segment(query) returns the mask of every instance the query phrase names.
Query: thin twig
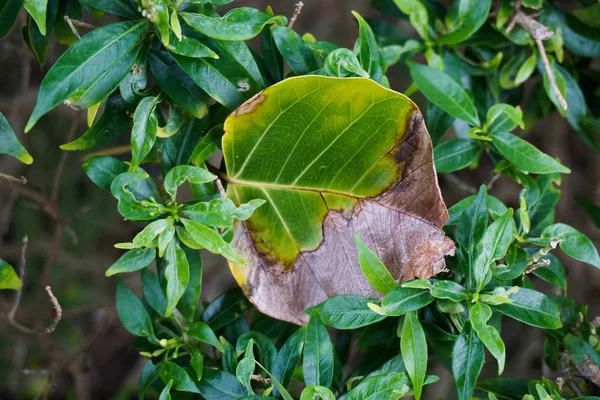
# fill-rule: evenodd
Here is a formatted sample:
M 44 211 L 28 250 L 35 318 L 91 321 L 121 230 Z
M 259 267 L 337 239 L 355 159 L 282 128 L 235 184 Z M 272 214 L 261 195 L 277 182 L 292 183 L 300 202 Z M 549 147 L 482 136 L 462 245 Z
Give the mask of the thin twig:
M 27 179 L 23 176 L 22 176 L 19 178 L 15 177 L 11 175 L 0 173 L 0 178 L 12 183 L 15 183 L 23 185 L 27 184 Z
M 289 21 L 288 26 L 288 27 L 290 30 L 293 26 L 298 17 L 301 13 L 302 9 L 304 5 L 302 1 L 300 1 L 295 5 L 295 9 L 293 14 Z
M 57 203 L 59 193 L 60 185 L 66 164 L 68 157 L 69 151 L 63 151 L 57 167 L 53 182 L 52 190 L 50 198 L 52 202 Z M 72 124 L 70 129 L 68 133 L 67 144 L 73 140 L 78 128 L 78 120 L 76 119 Z
M 450 173 L 445 175 L 445 176 L 450 183 L 457 186 L 460 189 L 465 192 L 469 194 L 475 194 L 479 191 L 474 187 L 472 186 L 462 180 L 454 174 Z
M 51 289 L 48 285 L 45 289 L 55 310 L 55 317 L 49 326 L 42 330 L 37 330 L 24 326 L 15 320 L 15 316 L 20 304 L 22 296 L 23 286 L 17 292 L 12 306 L 7 316 L 7 318 L 10 324 L 22 332 L 30 334 L 36 333 L 42 335 L 47 335 L 53 333 L 55 330 L 62 317 L 62 309 L 57 299 Z M 24 282 L 26 262 L 26 253 L 28 242 L 28 238 L 26 235 L 23 239 L 22 244 L 21 256 L 19 264 L 19 279 Z
M 89 29 L 93 29 L 98 28 L 94 25 L 90 24 L 77 20 L 73 19 L 66 15 L 65 14 L 64 19 L 66 21 L 70 28 L 73 34 L 79 39 L 81 39 L 81 37 L 76 27 L 79 27 Z
M 218 191 L 221 197 L 224 198 L 226 197 L 226 193 L 222 183 L 220 179 L 218 178 L 215 180 Z
M 554 93 L 561 107 L 566 111 L 568 106 L 557 85 L 553 71 L 551 69 L 549 61 L 543 43 L 543 41 L 551 38 L 555 33 L 533 18 L 535 17 L 528 15 L 517 9 L 513 17 L 506 30 L 507 35 L 512 30 L 515 25 L 521 26 L 530 36 L 536 43 L 545 70 Z

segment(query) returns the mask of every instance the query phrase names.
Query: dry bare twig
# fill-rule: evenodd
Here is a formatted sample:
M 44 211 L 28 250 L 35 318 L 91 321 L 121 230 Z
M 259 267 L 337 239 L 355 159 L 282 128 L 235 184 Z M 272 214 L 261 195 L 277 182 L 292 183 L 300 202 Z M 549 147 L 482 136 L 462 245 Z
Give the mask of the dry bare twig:
M 568 106 L 566 101 L 559 89 L 553 72 L 551 69 L 550 65 L 543 43 L 543 41 L 551 38 L 555 33 L 533 18 L 538 15 L 527 15 L 517 8 L 513 17 L 506 30 L 507 35 L 517 25 L 521 26 L 530 36 L 536 43 L 545 70 L 554 93 L 561 107 L 566 111 Z
M 288 26 L 288 27 L 290 30 L 293 26 L 298 17 L 301 13 L 302 9 L 304 5 L 302 1 L 300 1 L 295 5 L 295 9 L 293 14 L 289 21 Z
M 80 27 L 88 29 L 93 29 L 98 28 L 94 25 L 90 24 L 77 20 L 73 19 L 66 15 L 65 14 L 64 19 L 67 23 L 71 29 L 72 33 L 79 39 L 81 39 L 81 37 L 76 27 Z

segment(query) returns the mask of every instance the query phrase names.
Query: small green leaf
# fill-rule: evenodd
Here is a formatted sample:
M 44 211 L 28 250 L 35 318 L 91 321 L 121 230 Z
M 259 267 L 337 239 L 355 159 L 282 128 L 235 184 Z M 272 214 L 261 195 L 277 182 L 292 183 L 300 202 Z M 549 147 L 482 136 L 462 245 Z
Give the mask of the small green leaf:
M 219 59 L 218 55 L 210 48 L 199 41 L 190 37 L 182 36 L 182 39 L 172 38 L 169 44 L 166 48 L 171 52 L 182 56 L 196 58 L 203 58 L 205 57 Z M 175 13 L 171 15 L 176 15 Z
M 252 307 L 252 306 L 241 291 L 237 288 L 224 293 L 219 296 L 208 305 L 204 311 L 202 319 L 210 325 L 214 330 L 218 330 L 226 326 L 236 320 Z
M 73 45 L 60 57 L 43 79 L 38 96 L 38 101 L 24 131 L 29 131 L 42 116 L 70 97 L 97 80 L 103 74 L 112 68 L 116 58 L 126 53 L 137 44 L 147 22 L 143 20 L 118 22 L 95 29 Z
M 133 272 L 144 268 L 154 261 L 156 254 L 155 248 L 146 248 L 144 249 L 136 249 L 130 250 L 124 254 L 106 271 L 105 275 L 109 277 L 119 273 L 124 273 Z
M 464 273 L 467 279 L 468 288 L 474 283 L 474 275 L 473 266 L 476 256 L 476 247 L 484 233 L 487 226 L 489 217 L 488 214 L 487 203 L 488 199 L 486 187 L 482 185 L 477 196 L 471 204 L 463 211 L 458 219 L 456 240 L 465 250 L 467 255 L 468 263 L 465 267 Z
M 246 265 L 246 261 L 237 254 L 230 245 L 229 243 L 225 242 L 221 236 L 218 233 L 206 226 L 191 220 L 182 219 L 181 221 L 183 224 L 187 232 L 191 235 L 192 239 L 199 243 L 205 248 L 215 254 L 220 254 L 232 261 L 238 264 Z
M 476 126 L 480 125 L 478 114 L 473 102 L 461 85 L 445 73 L 435 68 L 410 62 L 409 65 L 411 77 L 419 89 L 430 102 L 434 103 L 453 117 L 461 119 L 470 124 Z
M 137 296 L 125 285 L 121 279 L 117 279 L 116 302 L 116 307 L 123 326 L 131 333 L 137 336 L 153 337 L 154 333 L 152 323 L 149 315 L 144 306 Z
M 165 314 L 167 317 L 172 314 L 185 291 L 189 282 L 190 275 L 189 270 L 189 264 L 185 253 L 176 240 L 172 240 L 166 248 L 164 256 L 161 260 L 161 268 L 163 271 L 166 282 L 166 291 L 165 291 L 167 303 Z
M 420 0 L 394 0 L 394 2 L 401 12 L 409 16 L 410 23 L 422 39 L 429 40 L 429 19 L 427 9 L 421 2 Z
M 6 154 L 16 158 L 26 164 L 32 164 L 33 159 L 17 138 L 15 133 L 2 113 L 0 111 L 0 154 Z
M 534 146 L 517 136 L 504 132 L 496 132 L 493 136 L 492 143 L 504 157 L 522 171 L 539 174 L 558 173 L 570 173 L 570 170 L 551 157 L 541 152 Z
M 309 385 L 304 388 L 301 394 L 300 400 L 335 400 L 335 396 L 327 387 L 315 385 Z
M 193 184 L 200 184 L 214 181 L 218 177 L 208 172 L 204 167 L 181 165 L 173 168 L 168 172 L 164 180 L 164 187 L 166 192 L 170 195 L 172 199 L 175 199 L 177 188 L 183 184 L 186 180 Z
M 154 241 L 158 235 L 167 229 L 169 225 L 169 219 L 160 219 L 149 224 L 133 238 L 132 242 L 134 247 L 138 248 L 147 247 L 156 247 Z
M 481 380 L 477 384 L 477 388 L 485 391 L 492 392 L 501 398 L 510 399 L 521 400 L 523 396 L 529 392 L 527 381 L 517 378 L 500 376 L 498 377 Z
M 196 393 L 200 393 L 193 379 L 191 378 L 186 370 L 173 362 L 162 362 L 159 368 L 159 372 L 161 379 L 165 382 L 173 381 L 173 389 L 184 392 Z
M 222 124 L 219 124 L 211 129 L 202 139 L 196 146 L 193 151 L 191 158 L 191 163 L 195 165 L 199 165 L 203 163 L 216 151 L 220 149 L 221 144 L 221 140 L 224 133 Z
M 115 15 L 129 19 L 139 19 L 140 16 L 134 5 L 134 2 L 126 1 L 104 0 L 78 0 L 82 5 L 110 14 Z
M 426 290 L 400 287 L 396 287 L 388 293 L 385 296 L 382 302 L 381 313 L 388 316 L 399 316 L 409 312 L 418 310 L 424 307 L 433 301 L 433 298 L 430 292 Z
M 456 44 L 464 41 L 480 29 L 488 17 L 492 3 L 491 0 L 460 0 L 458 7 L 458 26 L 453 26 L 449 34 L 444 35 L 439 38 L 439 43 L 444 44 Z
M 363 69 L 358 59 L 354 53 L 347 49 L 343 48 L 338 48 L 328 54 L 324 62 L 322 71 L 323 75 L 330 76 L 339 77 L 360 76 L 369 78 L 369 74 L 365 71 Z
M 199 202 L 182 208 L 181 212 L 185 215 L 189 216 L 192 220 L 205 225 L 217 227 L 232 227 L 234 219 L 243 220 L 248 219 L 256 209 L 266 202 L 261 199 L 254 199 L 249 202 L 236 207 L 232 200 L 225 198 L 216 198 L 206 202 Z
M 7 34 L 13 25 L 21 9 L 24 0 L 6 0 L 1 2 L 0 3 L 0 38 Z
M 308 315 L 318 315 L 325 325 L 339 329 L 355 329 L 365 326 L 370 325 L 385 319 L 385 316 L 376 313 L 369 309 L 368 304 L 371 300 L 364 297 L 349 295 L 338 295 L 330 298 L 318 305 L 310 308 L 305 311 Z
M 514 85 L 519 86 L 523 83 L 528 80 L 534 71 L 537 61 L 537 57 L 534 52 L 519 68 L 517 72 L 516 76 L 514 80 Z M 504 131 L 509 131 L 508 129 Z
M 274 41 L 279 51 L 293 72 L 297 75 L 305 75 L 318 69 L 317 61 L 311 49 L 297 33 L 290 29 L 284 26 L 275 26 L 271 28 L 271 32 Z
M 157 105 L 160 101 L 160 96 L 155 97 L 147 97 L 141 100 L 135 111 L 133 121 L 134 124 L 132 130 L 131 137 L 132 159 L 130 167 L 130 171 L 134 171 L 144 160 L 144 159 L 150 152 L 155 142 L 158 126 L 158 122 L 154 112 Z
M 408 394 L 411 390 L 410 381 L 405 373 L 389 372 L 388 373 L 378 374 L 368 377 L 363 380 L 355 387 L 347 393 L 345 400 L 396 400 Z
M 452 352 L 452 372 L 458 392 L 458 396 L 459 400 L 470 400 L 474 390 L 478 378 L 481 372 L 485 358 L 484 349 L 482 344 L 468 322 L 463 327 L 462 331 L 455 343 Z
M 213 346 L 223 353 L 224 347 L 208 324 L 204 322 L 198 321 L 190 326 L 187 332 L 188 335 L 202 342 L 209 344 Z
M 478 337 L 489 351 L 496 359 L 498 363 L 498 373 L 499 375 L 503 373 L 505 362 L 505 346 L 498 331 L 494 327 L 487 324 L 492 316 L 492 311 L 490 307 L 484 303 L 478 302 L 470 308 L 469 318 L 473 329 L 476 333 Z
M 156 27 L 161 41 L 166 48 L 170 42 L 170 27 L 169 12 L 167 4 L 165 4 L 164 0 L 154 0 L 148 10 L 148 18 Z
M 549 239 L 558 239 L 560 248 L 569 256 L 577 260 L 587 263 L 600 269 L 600 257 L 597 250 L 589 238 L 582 233 L 571 227 L 565 224 L 559 223 L 559 224 L 549 225 L 542 233 L 542 237 Z
M 491 306 L 492 308 L 504 314 L 529 325 L 545 329 L 556 329 L 562 326 L 560 319 L 560 312 L 555 302 L 542 293 L 530 289 L 520 288 L 516 293 L 513 291 L 508 294 L 508 298 L 513 301 L 509 303 Z
M 215 18 L 200 14 L 185 12 L 178 13 L 192 28 L 209 37 L 220 40 L 239 41 L 243 41 L 248 40 L 258 35 L 265 25 L 272 24 L 286 25 L 287 19 L 283 16 L 274 16 L 249 7 L 239 7 L 230 11 L 220 18 Z
M 12 266 L 5 261 L 0 258 L 0 290 L 5 289 L 18 290 L 22 287 L 22 283 Z
M 36 23 L 38 27 L 41 34 L 45 36 L 46 34 L 46 15 L 48 3 L 48 0 L 24 0 L 24 6 L 27 11 L 31 16 Z
M 303 369 L 304 381 L 306 385 L 316 385 L 330 387 L 333 381 L 334 369 L 334 351 L 332 343 L 326 328 L 318 318 L 312 317 L 309 322 L 306 331 L 304 350 L 303 364 L 302 369 Z
M 190 364 L 196 374 L 197 379 L 199 382 L 202 378 L 204 369 L 204 358 L 201 352 L 197 349 L 192 347 L 190 350 Z
M 300 360 L 304 346 L 304 344 L 306 333 L 306 327 L 301 327 L 288 338 L 284 343 L 278 353 L 272 370 L 273 376 L 280 382 L 283 387 L 287 387 L 292 379 L 292 376 Z
M 169 381 L 165 386 L 161 392 L 159 396 L 159 400 L 171 400 L 170 390 L 172 386 L 173 382 L 173 380 L 169 380 Z
M 378 257 L 361 239 L 357 233 L 355 236 L 355 241 L 358 252 L 358 258 L 361 270 L 371 286 L 384 295 L 385 295 L 393 289 L 397 287 L 398 285 L 388 270 Z
M 188 284 L 185 291 L 178 304 L 177 309 L 186 320 L 191 323 L 196 319 L 196 315 L 202 290 L 203 265 L 199 252 L 184 245 L 181 245 L 186 255 L 189 266 L 190 276 Z
M 506 104 L 496 104 L 488 110 L 485 128 L 489 133 L 506 132 L 510 132 L 518 126 L 522 129 L 524 129 L 523 114 L 521 110 Z
M 434 298 L 443 299 L 447 299 L 459 303 L 468 299 L 468 293 L 466 289 L 461 285 L 453 281 L 443 280 L 436 280 L 433 285 L 433 287 L 431 290 L 431 294 Z
M 422 389 L 426 375 L 428 354 L 425 334 L 417 317 L 413 312 L 408 312 L 405 317 L 402 328 L 401 337 L 401 352 L 407 372 L 411 380 L 416 400 L 421 399 Z
M 465 139 L 455 139 L 453 140 L 445 141 L 435 147 L 434 152 L 434 157 L 437 173 L 445 173 L 460 170 L 467 167 L 477 161 L 482 151 L 482 148 L 479 142 L 475 140 Z
M 166 299 L 158 279 L 157 274 L 147 268 L 141 272 L 142 277 L 143 297 L 146 302 L 150 305 L 152 309 L 162 316 L 165 316 L 166 312 Z
M 204 371 L 202 380 L 196 384 L 202 397 L 206 399 L 215 399 L 232 400 L 244 397 L 248 394 L 245 388 L 234 375 L 223 371 L 208 369 Z
M 356 11 L 352 11 L 352 13 L 357 20 L 359 25 L 359 36 L 354 47 L 358 49 L 358 56 L 363 69 L 367 72 L 371 79 L 372 79 L 381 84 L 382 82 L 383 73 L 380 60 L 380 56 L 377 42 L 374 34 L 369 24 Z

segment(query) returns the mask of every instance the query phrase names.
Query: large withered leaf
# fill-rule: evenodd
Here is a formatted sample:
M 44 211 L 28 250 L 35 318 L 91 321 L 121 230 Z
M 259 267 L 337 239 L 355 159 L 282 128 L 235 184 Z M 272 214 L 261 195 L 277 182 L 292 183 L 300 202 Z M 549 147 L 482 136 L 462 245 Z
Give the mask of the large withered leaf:
M 406 96 L 387 89 L 368 79 L 305 76 L 288 79 L 268 88 L 245 103 L 229 116 L 224 125 L 223 148 L 228 176 L 227 196 L 239 204 L 262 198 L 267 202 L 257 209 L 250 219 L 236 225 L 232 245 L 247 262 L 245 266 L 229 262 L 232 272 L 250 300 L 265 314 L 295 323 L 307 323 L 306 309 L 340 293 L 376 297 L 380 296 L 368 283 L 360 270 L 354 236 L 357 232 L 365 243 L 378 254 L 395 279 L 402 282 L 418 277 L 427 279 L 445 268 L 443 256 L 454 249 L 454 244 L 440 229 L 449 216 L 440 193 L 433 163 L 431 142 L 419 110 Z

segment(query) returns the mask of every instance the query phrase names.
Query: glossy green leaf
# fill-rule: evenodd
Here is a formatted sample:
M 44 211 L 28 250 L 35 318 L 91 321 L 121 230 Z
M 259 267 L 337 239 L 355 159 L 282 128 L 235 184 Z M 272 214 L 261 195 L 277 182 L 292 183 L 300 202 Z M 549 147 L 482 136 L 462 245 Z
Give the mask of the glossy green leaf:
M 204 357 L 199 350 L 194 348 L 190 348 L 190 364 L 196 375 L 197 381 L 201 380 L 203 375 L 204 369 Z
M 0 154 L 6 154 L 16 158 L 20 161 L 26 164 L 30 164 L 34 161 L 32 157 L 18 140 L 14 131 L 2 113 L 0 113 Z
M 282 386 L 287 387 L 291 380 L 294 372 L 300 360 L 303 350 L 307 327 L 301 327 L 286 340 L 278 353 L 272 371 L 273 376 L 280 382 Z
M 411 390 L 409 378 L 404 373 L 391 372 L 368 377 L 363 380 L 346 395 L 345 400 L 395 400 L 408 394 Z
M 24 0 L 24 6 L 27 11 L 32 17 L 36 23 L 42 35 L 46 35 L 46 13 L 48 4 L 48 0 Z
M 234 262 L 242 265 L 246 263 L 246 261 L 238 255 L 232 247 L 226 242 L 225 242 L 219 234 L 206 226 L 191 220 L 182 219 L 182 222 L 186 230 L 196 242 L 200 244 L 205 248 L 215 254 L 221 254 L 228 259 Z
M 564 343 L 568 350 L 573 356 L 575 362 L 581 366 L 583 366 L 591 361 L 592 364 L 597 367 L 600 363 L 600 355 L 595 348 L 591 345 L 585 340 L 578 336 L 568 333 L 564 339 Z
M 415 396 L 417 400 L 421 399 L 422 389 L 426 376 L 428 353 L 425 335 L 417 317 L 412 311 L 405 315 L 401 333 L 401 352 L 407 372 L 410 378 Z
M 230 11 L 220 18 L 215 18 L 200 14 L 185 12 L 178 13 L 192 28 L 209 37 L 220 40 L 241 41 L 250 39 L 258 35 L 265 26 L 271 24 L 286 25 L 287 19 L 283 16 L 274 16 L 249 7 L 239 7 Z
M 264 200 L 256 199 L 250 201 L 249 203 L 243 204 L 240 207 L 236 207 L 232 200 L 225 198 L 217 198 L 206 202 L 199 202 L 182 208 L 181 212 L 185 215 L 189 216 L 192 220 L 205 225 L 217 227 L 228 227 L 232 226 L 234 222 L 234 218 L 240 220 L 247 220 L 257 208 L 264 204 Z
M 476 247 L 484 233 L 488 225 L 487 192 L 485 185 L 482 185 L 477 196 L 474 200 L 461 214 L 457 222 L 457 232 L 456 239 L 459 244 L 465 249 L 468 263 L 465 267 L 464 273 L 467 278 L 468 287 L 473 284 L 475 278 L 473 268 L 474 262 L 476 258 Z
M 335 396 L 327 387 L 315 385 L 309 385 L 304 388 L 301 394 L 300 400 L 335 400 Z
M 552 239 L 558 239 L 560 247 L 566 254 L 575 259 L 590 264 L 600 269 L 600 257 L 596 248 L 589 238 L 582 233 L 572 227 L 561 223 L 557 223 L 549 226 L 543 230 L 542 235 L 543 238 Z
M 172 388 L 177 391 L 193 393 L 200 393 L 192 378 L 185 369 L 173 362 L 162 362 L 159 368 L 159 373 L 163 382 L 168 382 L 172 380 L 173 384 Z
M 385 316 L 373 312 L 367 305 L 371 300 L 364 297 L 349 295 L 340 295 L 328 299 L 324 302 L 316 306 L 309 308 L 306 312 L 311 315 L 317 315 L 325 325 L 338 329 L 356 329 L 365 326 L 370 325 L 383 320 Z
M 202 118 L 208 111 L 208 95 L 202 91 L 184 71 L 180 68 L 172 57 L 167 52 L 151 51 L 149 54 L 149 65 L 153 76 L 162 90 L 173 100 L 196 118 Z
M 187 332 L 188 335 L 202 342 L 207 343 L 213 346 L 223 353 L 224 349 L 223 346 L 209 325 L 204 322 L 198 321 L 190 326 Z
M 352 11 L 352 13 L 357 20 L 359 25 L 359 38 L 358 38 L 355 46 L 358 50 L 358 56 L 363 69 L 368 72 L 370 78 L 379 83 L 382 82 L 383 73 L 380 62 L 380 58 L 378 46 L 374 33 L 369 25 L 356 11 Z
M 131 333 L 137 336 L 153 337 L 154 333 L 151 319 L 139 298 L 125 285 L 121 279 L 117 279 L 116 300 L 116 307 L 123 326 Z
M 422 93 L 430 102 L 434 103 L 453 117 L 461 119 L 475 126 L 480 126 L 479 118 L 473 102 L 462 86 L 445 73 L 435 68 L 426 66 L 421 64 L 410 63 L 409 66 L 412 79 Z
M 454 345 L 452 352 L 452 372 L 457 389 L 459 400 L 470 400 L 474 390 L 478 378 L 480 374 L 485 360 L 484 347 L 469 324 L 468 323 L 463 326 L 463 330 Z
M 264 59 L 266 68 L 272 81 L 276 83 L 282 80 L 284 72 L 283 69 L 283 57 L 277 48 L 272 35 L 271 29 L 263 29 L 261 36 L 261 52 Z
M 22 287 L 22 283 L 12 266 L 5 261 L 0 258 L 0 290 L 5 289 L 18 290 Z
M 460 0 L 458 7 L 458 24 L 448 34 L 444 35 L 439 38 L 439 43 L 444 44 L 456 44 L 464 41 L 480 29 L 487 19 L 491 8 L 492 3 L 491 0 Z
M 368 280 L 362 276 L 353 238 L 356 233 L 384 260 L 390 260 L 388 267 L 393 279 L 428 278 L 437 271 L 438 261 L 455 246 L 439 230 L 446 216 L 435 182 L 433 166 L 431 160 L 430 141 L 416 108 L 407 98 L 382 87 L 369 79 L 308 76 L 288 79 L 270 87 L 230 115 L 224 125 L 223 148 L 227 173 L 227 196 L 238 205 L 254 199 L 266 200 L 246 222 L 235 224 L 233 245 L 249 266 L 229 265 L 235 278 L 262 312 L 280 319 L 301 323 L 306 322 L 305 309 L 337 294 L 377 295 Z M 419 177 L 400 185 L 404 169 L 414 163 Z M 408 253 L 401 255 L 393 251 L 399 246 L 382 246 L 382 244 L 403 242 Z M 375 225 L 369 213 L 356 212 L 366 208 L 379 216 Z M 418 225 L 420 234 L 409 234 Z M 326 243 L 337 243 L 334 250 Z M 400 159 L 392 154 L 407 154 Z M 414 266 L 409 262 L 414 255 Z
M 134 249 L 127 252 L 122 256 L 106 271 L 105 275 L 108 277 L 120 273 L 133 272 L 144 268 L 154 261 L 156 253 L 155 249 L 149 248 L 143 249 Z
M 95 156 L 86 160 L 82 165 L 82 167 L 87 176 L 97 185 L 101 188 L 107 191 L 110 191 L 112 181 L 120 174 L 127 172 L 128 168 L 126 164 L 116 158 L 105 156 Z
M 468 299 L 468 293 L 466 289 L 461 285 L 453 281 L 445 280 L 436 280 L 433 285 L 431 291 L 431 295 L 436 298 L 441 299 L 447 299 L 456 302 L 460 302 L 464 301 Z
M 586 57 L 598 57 L 600 54 L 600 42 L 598 39 L 599 30 L 586 25 L 581 22 L 575 17 L 561 10 L 557 6 L 550 5 L 544 14 L 542 22 L 553 28 L 560 28 L 566 47 L 573 53 Z
M 201 167 L 189 166 L 185 165 L 181 165 L 171 169 L 167 174 L 164 180 L 164 189 L 174 200 L 177 193 L 177 188 L 187 181 L 193 184 L 200 184 L 214 181 L 217 177 Z
M 334 367 L 334 348 L 326 328 L 318 318 L 312 317 L 306 329 L 304 349 L 303 362 L 302 366 L 305 385 L 316 385 L 330 387 L 333 381 Z
M 46 75 L 42 82 L 38 96 L 38 101 L 25 129 L 27 133 L 43 115 L 82 89 L 87 87 L 94 82 L 115 64 L 119 62 L 122 55 L 128 53 L 137 43 L 146 26 L 146 21 L 132 21 L 118 22 L 94 30 L 78 41 L 61 56 Z
M 141 274 L 142 278 L 143 298 L 151 307 L 155 312 L 164 317 L 166 313 L 166 299 L 159 281 L 158 275 L 148 268 L 147 268 L 142 270 Z
M 475 260 L 474 271 L 478 291 L 480 290 L 491 280 L 490 264 L 504 257 L 514 239 L 515 228 L 513 218 L 513 210 L 509 209 L 506 213 L 491 224 L 487 228 L 476 248 L 478 255 Z
M 271 371 L 276 361 L 277 355 L 277 349 L 270 338 L 256 331 L 250 330 L 239 336 L 236 343 L 236 352 L 241 355 L 248 346 L 248 342 L 252 341 L 258 350 L 257 354 L 263 366 L 269 371 Z
M 24 1 L 22 0 L 5 0 L 0 3 L 0 38 L 7 34 L 13 25 L 20 11 Z
M 161 261 L 161 266 L 166 282 L 166 295 L 167 305 L 165 314 L 167 317 L 171 315 L 175 309 L 180 299 L 183 295 L 186 289 L 190 279 L 189 264 L 185 253 L 176 240 L 172 240 L 166 248 L 166 251 Z
M 520 288 L 516 293 L 512 292 L 507 296 L 513 302 L 492 306 L 492 308 L 504 314 L 529 325 L 545 329 L 556 329 L 561 327 L 560 314 L 558 307 L 555 302 L 542 293 L 530 289 Z
M 369 74 L 365 71 L 363 69 L 356 55 L 349 50 L 342 48 L 338 48 L 328 54 L 324 62 L 322 71 L 324 75 L 328 76 L 341 77 L 360 76 L 368 78 Z
M 360 267 L 362 272 L 372 286 L 379 292 L 384 295 L 385 295 L 391 290 L 398 286 L 396 282 L 389 271 L 374 252 L 363 242 L 357 233 L 354 238 L 358 252 L 358 258 Z
M 129 0 L 78 0 L 82 5 L 90 7 L 102 11 L 106 13 L 115 15 L 130 19 L 140 18 L 140 14 L 136 9 L 133 2 Z
M 218 55 L 210 48 L 199 41 L 190 37 L 182 36 L 181 40 L 176 38 L 177 37 L 172 37 L 169 43 L 169 45 L 165 47 L 171 52 L 182 56 L 196 58 L 202 58 L 206 57 L 219 59 Z
M 383 299 L 380 312 L 384 315 L 391 316 L 399 316 L 409 312 L 419 310 L 434 300 L 430 292 L 426 290 L 400 287 L 396 287 L 387 294 Z
M 523 115 L 522 111 L 518 108 L 513 107 L 507 104 L 497 104 L 488 109 L 486 123 L 484 129 L 491 133 L 506 132 L 510 132 L 518 126 L 522 129 L 524 129 Z
M 169 381 L 165 386 L 161 392 L 159 396 L 159 400 L 171 400 L 172 398 L 170 392 L 173 382 L 173 380 L 169 380 Z
M 497 377 L 481 380 L 477 384 L 477 388 L 486 391 L 495 393 L 498 397 L 511 400 L 521 400 L 523 396 L 529 392 L 527 382 L 521 379 L 512 377 L 499 376 Z
M 467 167 L 477 161 L 482 151 L 482 148 L 478 141 L 467 139 L 455 139 L 453 140 L 445 141 L 435 147 L 434 152 L 434 158 L 437 171 L 441 173 L 453 172 Z
M 276 45 L 283 58 L 289 66 L 292 71 L 297 75 L 304 75 L 316 70 L 318 66 L 315 56 L 310 48 L 299 35 L 289 28 L 282 26 L 275 26 L 271 28 L 271 34 Z
M 224 293 L 218 297 L 205 308 L 203 315 L 203 320 L 209 324 L 214 330 L 219 330 L 232 322 L 241 316 L 247 311 L 253 307 L 247 300 L 242 292 L 237 288 Z
M 479 302 L 471 307 L 469 314 L 469 318 L 471 325 L 477 336 L 498 362 L 498 374 L 501 375 L 504 369 L 506 353 L 505 352 L 505 346 L 498 331 L 492 326 L 488 325 L 488 322 L 492 316 L 492 311 L 490 307 L 483 303 Z
M 539 174 L 558 173 L 570 173 L 570 170 L 551 157 L 543 153 L 528 142 L 514 135 L 504 132 L 498 132 L 493 135 L 492 142 L 501 154 L 510 162 L 523 171 Z
M 196 146 L 193 151 L 191 158 L 191 163 L 195 165 L 199 165 L 203 163 L 215 152 L 220 149 L 221 145 L 221 140 L 224 133 L 223 130 L 223 125 L 219 124 L 211 129 L 209 131 Z
M 156 107 L 160 101 L 160 96 L 155 97 L 147 97 L 141 100 L 136 108 L 133 119 L 133 126 L 131 136 L 132 159 L 130 169 L 133 170 L 143 162 L 145 157 L 149 154 L 155 142 L 158 126 L 158 122 L 154 113 Z
M 235 376 L 226 372 L 217 370 L 208 369 L 204 371 L 202 380 L 197 383 L 197 387 L 203 398 L 221 400 L 234 400 L 242 397 L 248 394 L 244 387 Z
M 129 111 L 129 106 L 120 95 L 113 95 L 108 100 L 101 116 L 94 124 L 91 128 L 86 131 L 82 136 L 73 141 L 59 146 L 63 150 L 86 150 L 96 148 L 108 143 L 120 136 L 126 129 L 131 127 L 132 119 L 127 113 Z
M 429 19 L 427 9 L 423 3 L 419 0 L 393 0 L 402 13 L 408 15 L 410 23 L 422 39 L 429 40 Z
M 196 320 L 196 315 L 202 290 L 203 267 L 201 258 L 199 252 L 186 246 L 181 244 L 189 264 L 190 277 L 189 282 L 184 293 L 177 306 L 178 310 L 185 319 L 190 323 Z

